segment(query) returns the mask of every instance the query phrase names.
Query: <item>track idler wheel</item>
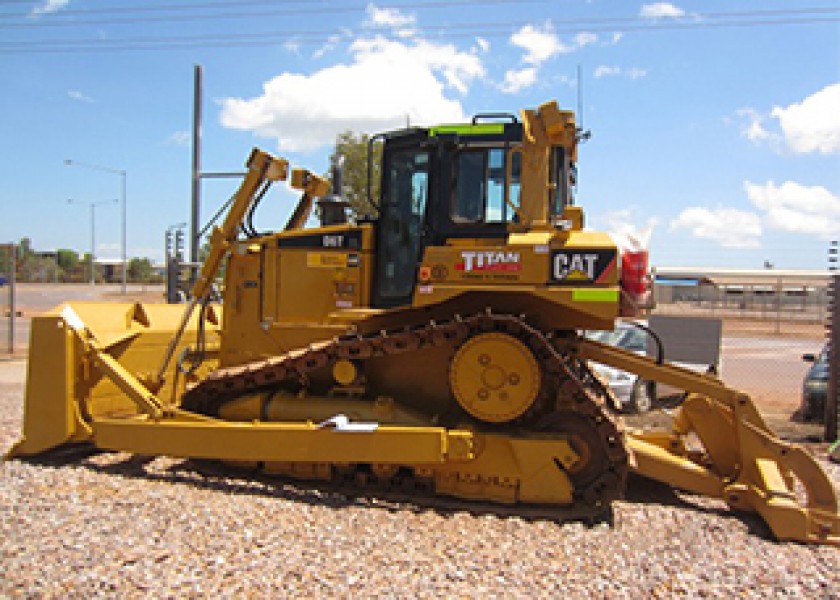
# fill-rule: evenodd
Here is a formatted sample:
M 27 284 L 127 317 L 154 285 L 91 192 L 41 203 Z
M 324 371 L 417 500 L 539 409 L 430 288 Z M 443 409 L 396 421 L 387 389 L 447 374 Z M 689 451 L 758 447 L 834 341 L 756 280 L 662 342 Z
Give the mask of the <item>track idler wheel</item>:
M 473 336 L 458 349 L 453 358 L 449 374 L 450 386 L 455 397 L 464 410 L 477 419 L 491 423 L 505 423 L 520 417 L 532 406 L 539 396 L 542 376 L 539 363 L 530 349 L 522 341 L 507 333 L 489 332 Z

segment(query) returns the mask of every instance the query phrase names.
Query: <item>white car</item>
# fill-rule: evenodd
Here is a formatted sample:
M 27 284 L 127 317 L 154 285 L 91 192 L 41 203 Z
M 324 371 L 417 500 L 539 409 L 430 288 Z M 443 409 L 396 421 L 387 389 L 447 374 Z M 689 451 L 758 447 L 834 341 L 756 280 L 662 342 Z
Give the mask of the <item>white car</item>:
M 609 387 L 621 404 L 622 408 L 625 412 L 647 412 L 653 408 L 653 391 L 650 383 L 640 379 L 637 375 L 598 363 L 592 363 L 592 369 Z M 648 333 L 628 322 L 618 322 L 614 331 L 588 331 L 584 334 L 586 338 L 634 352 L 641 355 L 646 355 Z
M 657 343 L 645 329 L 649 328 L 656 332 L 662 343 L 663 359 L 694 371 L 719 375 L 721 366 L 720 357 L 721 327 L 719 319 L 703 319 L 687 317 L 666 317 L 658 316 L 647 322 L 617 321 L 613 331 L 588 331 L 583 334 L 588 339 L 611 345 L 642 355 L 657 357 L 659 352 Z M 635 374 L 598 363 L 591 363 L 592 369 L 609 387 L 620 403 L 624 412 L 633 413 L 643 413 L 668 400 L 679 399 L 684 395 L 682 391 L 669 386 L 642 379 Z

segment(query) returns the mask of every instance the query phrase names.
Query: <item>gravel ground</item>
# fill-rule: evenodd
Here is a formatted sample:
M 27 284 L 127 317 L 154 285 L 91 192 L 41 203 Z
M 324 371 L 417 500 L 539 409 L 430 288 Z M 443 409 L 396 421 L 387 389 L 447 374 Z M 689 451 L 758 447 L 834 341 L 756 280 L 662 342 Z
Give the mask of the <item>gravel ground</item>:
M 356 499 L 310 486 L 257 477 L 196 462 L 102 453 L 3 463 L 0 476 L 0 597 L 121 598 L 144 597 L 403 597 L 734 598 L 840 598 L 840 549 L 771 542 L 768 530 L 758 518 L 732 515 L 717 501 L 672 492 L 669 488 L 633 479 L 626 501 L 616 502 L 612 521 L 593 524 L 558 522 L 433 509 L 369 498 Z M 0 450 L 8 449 L 20 432 L 24 362 L 0 362 Z M 825 463 L 835 483 L 840 482 L 840 467 Z

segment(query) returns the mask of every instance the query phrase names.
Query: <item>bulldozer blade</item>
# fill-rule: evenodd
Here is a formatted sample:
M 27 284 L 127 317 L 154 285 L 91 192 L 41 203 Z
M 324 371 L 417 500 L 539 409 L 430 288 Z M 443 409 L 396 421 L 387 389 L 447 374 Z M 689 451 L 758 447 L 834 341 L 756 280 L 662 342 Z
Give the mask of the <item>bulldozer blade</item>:
M 145 414 L 157 416 L 175 401 L 185 378 L 178 376 L 177 366 L 172 366 L 167 373 L 169 384 L 155 391 L 148 384 L 173 333 L 183 312 L 183 306 L 158 304 L 150 305 L 119 303 L 75 303 L 60 306 L 45 315 L 33 317 L 24 406 L 23 431 L 21 438 L 8 452 L 7 457 L 38 454 L 68 443 L 93 441 L 95 418 L 113 415 L 127 416 Z M 195 343 L 198 317 L 192 319 L 180 346 L 181 350 Z M 207 327 L 208 335 L 215 339 L 215 328 Z

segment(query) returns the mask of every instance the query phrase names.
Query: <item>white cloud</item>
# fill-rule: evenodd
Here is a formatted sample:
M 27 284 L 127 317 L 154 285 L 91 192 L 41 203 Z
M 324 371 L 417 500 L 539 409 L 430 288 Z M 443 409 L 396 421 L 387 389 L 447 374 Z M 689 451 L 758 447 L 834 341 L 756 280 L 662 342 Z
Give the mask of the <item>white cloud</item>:
M 283 43 L 282 46 L 283 48 L 293 54 L 300 56 L 300 51 L 301 45 L 299 40 L 295 39 L 291 39 Z
M 594 72 L 594 77 L 597 79 L 610 76 L 616 76 L 621 73 L 621 69 L 616 66 L 611 66 L 601 65 L 596 68 Z
M 401 62 L 405 61 L 405 66 L 411 66 L 412 62 L 431 70 L 441 72 L 448 84 L 463 94 L 467 93 L 469 84 L 472 80 L 485 74 L 484 68 L 479 58 L 468 52 L 459 51 L 456 47 L 450 44 L 439 44 L 418 39 L 410 45 L 399 42 L 392 42 L 381 38 L 356 40 L 351 47 L 351 52 L 355 54 L 356 62 L 379 61 L 389 68 L 399 71 Z M 386 78 L 376 81 L 377 85 L 381 81 L 392 81 Z
M 187 146 L 189 145 L 192 137 L 190 132 L 186 130 L 181 130 L 174 132 L 165 139 L 164 143 L 168 145 Z
M 538 75 L 538 69 L 542 64 L 556 55 L 570 53 L 590 45 L 598 44 L 598 36 L 589 32 L 581 32 L 573 36 L 571 44 L 564 44 L 555 32 L 550 21 L 539 27 L 529 24 L 522 27 L 509 38 L 509 44 L 522 48 L 525 52 L 521 60 L 527 66 L 519 69 L 511 69 L 506 71 L 504 81 L 498 86 L 500 90 L 506 93 L 515 93 L 536 83 Z
M 758 248 L 764 230 L 772 230 L 817 237 L 824 240 L 836 239 L 840 234 L 840 197 L 821 186 L 806 186 L 789 180 L 778 186 L 774 181 L 759 184 L 746 181 L 744 187 L 747 196 L 756 212 L 744 211 L 728 207 L 709 208 L 696 206 L 687 208 L 671 223 L 671 230 L 685 229 L 698 238 L 710 240 L 728 248 Z
M 356 40 L 349 49 L 354 60 L 349 64 L 335 64 L 308 75 L 285 72 L 264 83 L 262 94 L 252 99 L 228 98 L 222 100 L 221 121 L 225 127 L 247 131 L 261 137 L 275 138 L 283 151 L 309 151 L 332 144 L 337 133 L 347 129 L 356 131 L 375 132 L 402 126 L 408 116 L 412 123 L 458 122 L 466 119 L 460 101 L 448 97 L 447 89 L 466 94 L 472 81 L 485 73 L 481 60 L 473 53 L 458 50 L 455 46 L 418 40 L 411 43 L 377 38 Z M 336 102 L 336 90 L 341 90 L 340 102 Z
M 327 53 L 333 50 L 341 39 L 341 35 L 335 34 L 328 37 L 326 43 L 323 45 L 312 54 L 312 59 L 319 59 Z
M 777 134 L 766 129 L 764 123 L 765 117 L 755 109 L 749 108 L 742 108 L 737 111 L 737 115 L 745 120 L 745 124 L 742 127 L 741 134 L 749 140 L 757 143 L 766 142 L 776 143 L 780 136 Z
M 36 17 L 57 12 L 69 4 L 69 0 L 47 0 L 39 5 L 34 7 L 29 14 L 30 17 Z
M 573 39 L 576 48 L 580 48 L 597 43 L 598 39 L 598 35 L 588 32 L 582 32 L 575 35 Z
M 736 114 L 744 120 L 741 132 L 744 137 L 757 144 L 767 144 L 779 153 L 785 147 L 795 154 L 818 153 L 825 154 L 840 153 L 840 87 L 840 83 L 834 83 L 798 102 L 785 107 L 775 106 L 768 115 L 750 107 L 738 109 Z
M 102 242 L 97 244 L 97 258 L 104 258 L 98 255 L 103 253 L 108 254 L 118 253 L 121 249 L 121 244 L 117 242 Z
M 501 91 L 505 93 L 513 94 L 531 86 L 536 82 L 537 70 L 535 67 L 528 67 L 518 70 L 508 70 L 505 74 L 504 82 L 500 86 Z
M 641 220 L 640 211 L 637 206 L 631 206 L 627 208 L 608 212 L 598 220 L 603 221 L 604 227 L 610 234 L 616 243 L 621 247 L 635 250 L 648 248 L 650 238 L 654 229 L 659 224 L 659 219 L 655 217 L 649 217 L 644 225 L 640 226 L 636 224 Z
M 695 237 L 715 242 L 724 247 L 731 248 L 755 248 L 760 247 L 760 238 L 762 234 L 761 220 L 758 214 L 727 207 L 719 207 L 712 209 L 704 207 L 695 206 L 684 209 L 677 218 L 671 221 L 670 226 L 672 230 L 686 229 Z
M 409 38 L 417 36 L 419 32 L 416 28 L 408 27 L 403 28 L 394 29 L 393 33 L 398 37 L 403 38 Z
M 762 185 L 747 181 L 744 185 L 748 197 L 754 206 L 762 211 L 764 221 L 768 227 L 785 231 L 818 236 L 823 239 L 832 239 L 840 235 L 840 198 L 821 186 L 805 186 L 792 181 L 786 181 L 778 187 L 772 180 Z
M 522 61 L 529 64 L 539 65 L 558 54 L 571 52 L 571 48 L 563 44 L 555 33 L 550 23 L 546 23 L 542 28 L 538 29 L 531 25 L 525 25 L 510 37 L 510 43 L 523 49 L 527 52 Z
M 630 79 L 635 80 L 645 77 L 647 74 L 647 70 L 636 67 L 626 69 L 616 66 L 601 65 L 597 67 L 594 72 L 594 78 L 599 79 L 605 77 L 609 77 L 624 76 Z
M 78 90 L 69 90 L 67 93 L 68 97 L 76 101 L 90 103 L 94 102 L 93 98 L 89 96 Z
M 642 5 L 640 12 L 640 16 L 644 18 L 654 19 L 673 18 L 680 18 L 686 15 L 684 10 L 670 3 L 662 2 L 657 3 Z
M 368 17 L 368 23 L 370 26 L 381 27 L 404 28 L 404 27 L 414 25 L 416 21 L 416 16 L 405 14 L 394 8 L 380 8 L 372 4 L 368 4 L 366 10 Z
M 486 53 L 490 50 L 491 46 L 490 42 L 486 39 L 482 37 L 476 37 L 475 40 L 477 45 L 481 52 Z
M 792 104 L 784 108 L 776 106 L 771 112 L 771 116 L 778 120 L 786 141 L 791 150 L 796 153 L 818 152 L 822 154 L 840 153 L 840 83 L 834 83 L 805 98 L 802 102 Z

